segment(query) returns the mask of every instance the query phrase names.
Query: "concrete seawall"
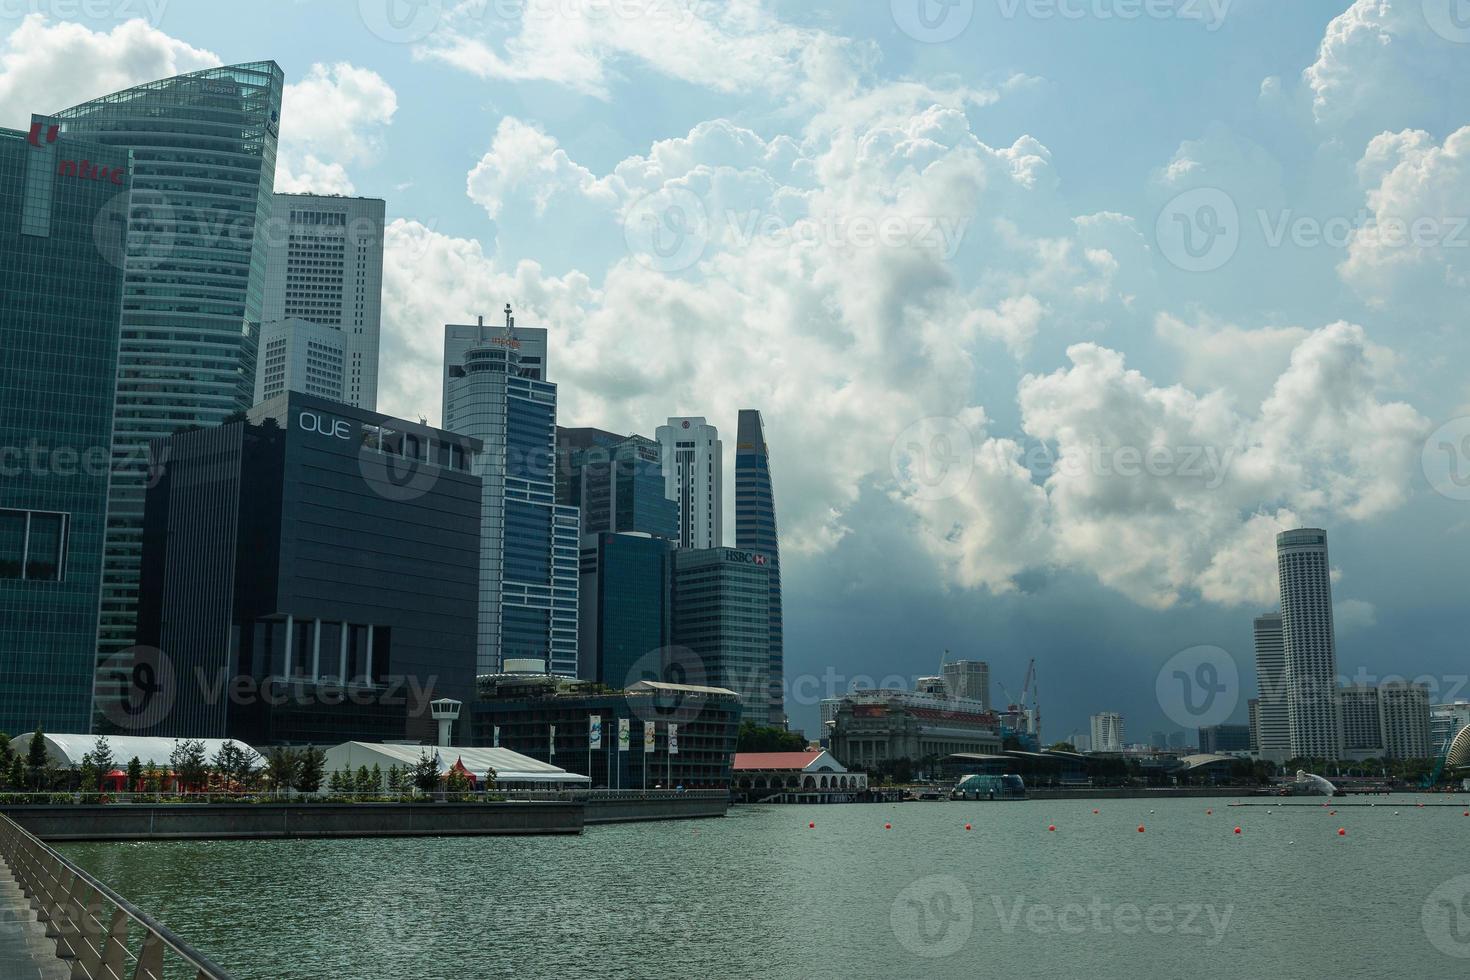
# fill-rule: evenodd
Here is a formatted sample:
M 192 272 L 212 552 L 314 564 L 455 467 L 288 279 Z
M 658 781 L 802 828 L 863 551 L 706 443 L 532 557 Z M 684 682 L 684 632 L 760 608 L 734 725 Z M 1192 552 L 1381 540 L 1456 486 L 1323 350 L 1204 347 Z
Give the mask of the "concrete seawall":
M 587 816 L 583 804 L 566 802 L 508 802 L 504 803 L 412 803 L 150 804 L 8 806 L 2 810 L 29 832 L 46 841 L 217 839 L 257 839 L 580 834 Z
M 585 803 L 585 824 L 592 825 L 650 821 L 712 818 L 726 816 L 729 804 L 728 796 L 721 794 L 717 797 L 697 796 L 671 796 L 663 798 L 637 799 L 588 799 Z

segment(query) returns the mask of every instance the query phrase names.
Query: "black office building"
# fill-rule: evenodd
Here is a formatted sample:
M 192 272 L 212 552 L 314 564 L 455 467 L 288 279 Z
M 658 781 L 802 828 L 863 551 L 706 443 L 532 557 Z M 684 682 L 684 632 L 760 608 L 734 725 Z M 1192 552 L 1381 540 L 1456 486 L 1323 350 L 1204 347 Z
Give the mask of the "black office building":
M 247 419 L 176 434 L 153 443 L 154 465 L 146 507 L 138 638 L 140 663 L 154 660 L 132 700 L 142 713 L 139 727 L 160 735 L 238 738 L 254 744 L 429 738 L 434 732 L 427 701 L 446 696 L 468 701 L 473 697 L 480 519 L 480 480 L 470 471 L 478 440 L 291 391 L 254 407 Z

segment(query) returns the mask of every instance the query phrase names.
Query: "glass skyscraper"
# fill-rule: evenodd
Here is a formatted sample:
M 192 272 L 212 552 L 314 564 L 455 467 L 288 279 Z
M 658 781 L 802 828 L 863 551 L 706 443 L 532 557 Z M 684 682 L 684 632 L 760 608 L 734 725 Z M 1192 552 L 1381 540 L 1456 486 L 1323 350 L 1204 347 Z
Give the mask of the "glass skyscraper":
M 583 537 L 579 602 L 579 677 L 621 690 L 640 680 L 665 680 L 662 658 L 671 641 L 672 541 L 644 533 L 613 533 L 605 531 Z
M 577 508 L 557 504 L 555 471 L 557 387 L 544 379 L 546 364 L 546 330 L 516 327 L 508 309 L 506 326 L 445 325 L 443 428 L 481 440 L 484 448 L 475 465 L 482 482 L 481 566 L 477 643 L 477 673 L 502 673 L 506 659 L 544 660 L 549 673 L 576 677 L 580 518 Z
M 679 510 L 677 502 L 667 496 L 660 444 L 638 435 L 625 437 L 594 428 L 557 428 L 557 487 L 559 503 L 580 508 L 583 534 L 638 532 L 672 540 L 679 534 Z
M 727 688 L 741 695 L 744 719 L 763 726 L 778 720 L 771 717 L 769 708 L 770 590 L 770 560 L 763 554 L 720 548 L 708 549 L 679 549 L 674 552 L 674 569 L 672 633 L 673 645 L 693 653 L 696 678 L 693 683 Z
M 98 609 L 123 276 L 117 245 L 123 236 L 108 218 L 127 214 L 132 166 L 128 150 L 81 141 L 44 123 L 27 133 L 0 128 L 0 730 L 16 734 L 41 726 L 55 732 L 86 732 L 90 726 Z
M 762 415 L 756 410 L 740 410 L 738 417 L 735 469 L 735 524 L 737 549 L 765 554 L 770 562 L 770 593 L 769 702 L 767 710 L 771 724 L 785 725 L 784 694 L 784 637 L 778 532 L 768 450 L 764 435 Z
M 256 233 L 270 218 L 284 73 L 273 61 L 212 68 L 139 85 L 59 112 L 41 121 L 60 124 L 65 133 L 133 151 L 133 191 L 126 238 L 121 340 L 118 355 L 112 468 L 97 647 L 104 668 L 98 675 L 98 698 L 112 697 L 134 639 L 149 441 L 188 425 L 212 426 L 252 405 L 267 256 L 266 237 Z

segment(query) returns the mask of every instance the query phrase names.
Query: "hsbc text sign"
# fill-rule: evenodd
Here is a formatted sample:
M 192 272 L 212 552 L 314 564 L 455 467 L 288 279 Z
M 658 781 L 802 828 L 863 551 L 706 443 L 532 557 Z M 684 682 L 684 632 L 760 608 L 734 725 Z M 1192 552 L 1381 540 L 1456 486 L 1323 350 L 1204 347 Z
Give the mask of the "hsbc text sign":
M 726 549 L 724 553 L 724 561 L 733 563 L 750 564 L 760 566 L 766 566 L 769 558 L 763 554 Z

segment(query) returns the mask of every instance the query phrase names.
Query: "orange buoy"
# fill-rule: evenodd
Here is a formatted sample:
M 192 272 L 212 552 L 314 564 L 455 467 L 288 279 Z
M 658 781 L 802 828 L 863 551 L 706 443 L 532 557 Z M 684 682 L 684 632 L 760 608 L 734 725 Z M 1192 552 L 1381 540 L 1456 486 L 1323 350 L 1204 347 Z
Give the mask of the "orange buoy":
M 1338 836 L 1346 836 L 1347 832 L 1346 832 L 1345 828 L 1339 828 L 1338 832 Z
M 1242 835 L 1242 828 L 1238 826 L 1234 828 L 1234 835 Z

